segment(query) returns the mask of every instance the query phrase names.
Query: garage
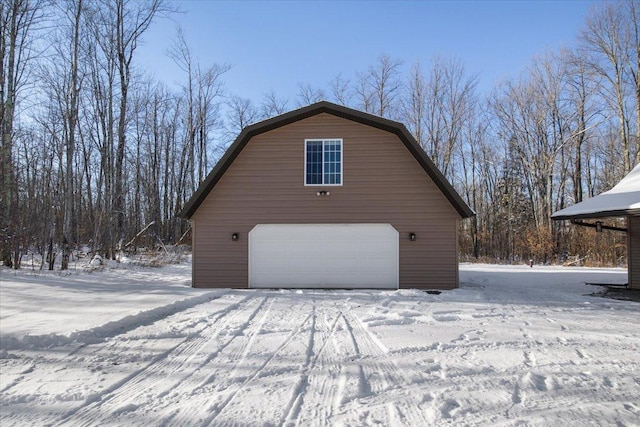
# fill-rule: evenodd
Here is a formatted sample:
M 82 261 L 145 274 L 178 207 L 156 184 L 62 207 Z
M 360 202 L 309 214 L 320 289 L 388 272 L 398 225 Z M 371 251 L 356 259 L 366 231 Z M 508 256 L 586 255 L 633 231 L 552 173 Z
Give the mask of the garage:
M 399 284 L 398 263 L 399 255 L 398 242 L 399 236 L 397 230 L 389 224 L 258 224 L 249 232 L 249 288 L 374 288 L 397 289 Z

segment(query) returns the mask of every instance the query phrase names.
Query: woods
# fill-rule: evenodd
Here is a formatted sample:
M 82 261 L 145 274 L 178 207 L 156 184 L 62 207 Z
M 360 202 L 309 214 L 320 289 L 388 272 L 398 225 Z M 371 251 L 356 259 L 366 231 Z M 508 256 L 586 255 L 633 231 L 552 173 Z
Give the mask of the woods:
M 177 12 L 177 6 L 164 0 L 0 0 L 0 110 L 2 135 L 1 160 L 1 252 L 4 265 L 19 268 L 24 255 L 35 255 L 52 270 L 58 257 L 61 269 L 67 269 L 74 251 L 91 252 L 113 259 L 145 228 L 145 233 L 127 248 L 178 243 L 190 227 L 176 215 L 241 129 L 251 123 L 323 99 L 402 122 L 478 215 L 462 224 L 460 247 L 463 260 L 560 262 L 586 258 L 588 263 L 618 265 L 625 255 L 625 236 L 620 233 L 601 233 L 549 220 L 552 212 L 609 189 L 640 161 L 640 2 L 632 0 L 596 4 L 570 47 L 538 54 L 521 74 L 498 83 L 488 94 L 478 91 L 479 76 L 454 57 L 435 57 L 428 63 L 410 63 L 383 52 L 369 67 L 328 77 L 325 88 L 298 81 L 297 99 L 288 99 L 269 89 L 260 100 L 245 99 L 224 89 L 224 79 L 234 68 L 213 58 L 196 58 L 180 29 L 166 57 L 182 70 L 179 88 L 158 81 L 136 66 L 136 53 L 150 25 L 169 25 L 167 19 Z

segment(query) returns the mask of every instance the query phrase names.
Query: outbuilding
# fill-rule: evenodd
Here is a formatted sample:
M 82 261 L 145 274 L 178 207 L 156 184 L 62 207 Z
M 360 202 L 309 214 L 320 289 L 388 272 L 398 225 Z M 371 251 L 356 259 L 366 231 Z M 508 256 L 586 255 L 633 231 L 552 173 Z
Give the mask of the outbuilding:
M 577 225 L 593 227 L 598 231 L 609 229 L 616 231 L 626 232 L 627 236 L 628 266 L 628 288 L 640 289 L 640 163 L 613 188 L 599 195 L 558 211 L 551 216 L 553 220 L 568 220 Z M 606 224 L 606 218 L 626 218 L 626 228 L 611 226 Z
M 427 288 L 450 289 L 458 286 L 458 226 L 461 219 L 471 217 L 474 213 L 429 158 L 402 123 L 324 101 L 245 127 L 181 211 L 181 215 L 192 222 L 193 287 L 272 288 Z

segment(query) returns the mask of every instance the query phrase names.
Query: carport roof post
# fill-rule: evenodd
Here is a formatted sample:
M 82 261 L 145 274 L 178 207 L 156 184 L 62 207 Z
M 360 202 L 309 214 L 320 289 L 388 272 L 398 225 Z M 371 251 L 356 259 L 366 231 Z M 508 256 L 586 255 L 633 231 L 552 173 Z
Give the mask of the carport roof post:
M 431 160 L 403 124 L 398 122 L 325 101 L 322 101 L 248 126 L 244 128 L 183 208 L 179 213 L 180 218 L 190 219 L 204 200 L 249 141 L 255 136 L 301 120 L 323 113 L 328 114 L 377 128 L 397 135 L 406 147 L 460 215 L 463 219 L 475 216 L 475 212 L 465 202 Z

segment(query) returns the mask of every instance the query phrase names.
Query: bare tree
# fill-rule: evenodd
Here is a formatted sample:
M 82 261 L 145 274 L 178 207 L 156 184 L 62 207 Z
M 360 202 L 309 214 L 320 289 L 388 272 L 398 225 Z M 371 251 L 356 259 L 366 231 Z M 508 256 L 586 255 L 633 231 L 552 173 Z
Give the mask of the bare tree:
M 395 113 L 396 107 L 396 102 L 400 94 L 402 86 L 402 82 L 400 78 L 400 68 L 402 64 L 401 60 L 392 58 L 385 54 L 380 55 L 376 64 L 369 67 L 369 81 L 375 101 L 375 113 L 382 117 L 392 117 Z
M 210 156 L 215 160 L 221 155 L 224 150 L 224 144 L 221 142 L 214 146 L 212 143 L 212 132 L 224 129 L 220 109 L 222 100 L 226 95 L 222 78 L 232 67 L 228 64 L 214 64 L 203 70 L 199 70 L 198 76 L 197 121 L 197 132 L 196 136 L 197 144 L 197 154 L 198 164 L 197 169 L 198 179 L 198 183 L 202 182 L 209 170 L 213 166 L 210 162 Z
M 353 84 L 353 92 L 357 108 L 369 113 L 375 113 L 375 108 L 374 104 L 375 96 L 371 88 L 370 74 L 366 73 L 357 73 L 355 82 Z
M 186 83 L 183 87 L 187 98 L 187 140 L 190 170 L 190 182 L 193 189 L 203 180 L 209 168 L 208 160 L 209 154 L 210 133 L 211 129 L 219 124 L 219 99 L 224 95 L 222 80 L 222 76 L 232 68 L 227 64 L 213 64 L 204 70 L 193 56 L 185 38 L 182 30 L 178 27 L 176 42 L 168 53 L 173 60 L 186 74 Z
M 572 51 L 562 51 L 561 56 L 566 63 L 567 69 L 566 80 L 567 98 L 570 104 L 570 108 L 575 112 L 572 119 L 576 122 L 570 126 L 574 132 L 569 136 L 572 140 L 574 161 L 571 173 L 573 192 L 573 204 L 582 201 L 585 195 L 584 185 L 586 176 L 592 175 L 589 169 L 588 155 L 585 151 L 585 146 L 590 140 L 590 129 L 602 123 L 594 121 L 597 117 L 602 118 L 603 114 L 602 108 L 595 100 L 595 95 L 598 91 L 598 82 L 584 59 Z M 561 193 L 558 208 L 565 207 L 563 196 Z M 588 197 L 594 196 L 588 192 Z
M 86 96 L 87 107 L 85 111 L 87 122 L 92 124 L 86 127 L 88 144 L 84 144 L 86 154 L 88 145 L 97 147 L 99 160 L 95 188 L 96 201 L 95 205 L 96 215 L 92 224 L 93 234 L 91 238 L 94 250 L 101 250 L 104 256 L 108 258 L 115 258 L 115 225 L 113 219 L 114 187 L 114 160 L 115 132 L 117 116 L 116 107 L 116 60 L 115 43 L 111 42 L 115 39 L 115 28 L 111 26 L 106 26 L 101 18 L 102 14 L 99 3 L 90 3 L 86 6 L 91 6 L 88 16 L 90 27 L 91 40 L 96 42 L 87 44 L 87 63 L 91 89 Z
M 1 218 L 0 223 L 1 257 L 5 266 L 19 267 L 18 241 L 17 236 L 18 231 L 13 223 L 15 216 L 17 189 L 15 185 L 15 167 L 13 159 L 14 122 L 16 111 L 16 107 L 20 100 L 20 91 L 26 83 L 29 77 L 30 71 L 29 67 L 35 56 L 34 41 L 34 35 L 44 16 L 45 2 L 37 0 L 3 0 L 0 5 L 0 126 L 2 146 L 0 150 Z
M 265 119 L 271 117 L 281 114 L 287 111 L 288 100 L 284 98 L 280 98 L 273 89 L 264 94 L 261 104 L 261 118 Z
M 411 68 L 406 85 L 406 95 L 401 101 L 401 117 L 408 127 L 417 141 L 423 149 L 426 149 L 425 140 L 425 118 L 427 107 L 427 84 L 423 75 L 420 63 L 416 62 Z
M 626 22 L 627 31 L 629 35 L 630 44 L 627 56 L 627 65 L 632 82 L 634 87 L 633 90 L 635 94 L 636 131 L 635 136 L 635 164 L 640 163 L 640 2 L 637 0 L 626 0 L 626 7 L 628 10 Z
M 81 28 L 81 21 L 83 13 L 83 0 L 67 0 L 64 12 L 68 20 L 69 26 L 68 43 L 69 47 L 68 52 L 61 52 L 60 58 L 68 58 L 68 68 L 65 72 L 64 78 L 65 82 L 64 104 L 65 144 L 66 148 L 65 153 L 66 157 L 64 191 L 64 214 L 62 240 L 62 259 L 61 270 L 67 270 L 69 265 L 70 245 L 72 238 L 73 210 L 75 201 L 74 194 L 74 154 L 76 143 L 76 130 L 79 118 L 78 110 L 82 76 L 79 67 Z
M 627 119 L 627 109 L 625 89 L 627 74 L 625 66 L 631 44 L 630 32 L 625 30 L 628 17 L 626 8 L 617 3 L 605 3 L 595 8 L 587 18 L 585 27 L 580 34 L 581 47 L 585 57 L 589 58 L 589 66 L 608 83 L 602 87 L 605 89 L 604 98 L 612 103 L 618 117 L 619 144 L 622 150 L 623 164 L 623 172 L 628 173 L 631 169 L 631 153 L 629 137 L 629 125 Z M 631 2 L 633 10 L 635 4 Z M 638 51 L 636 45 L 634 50 Z
M 495 174 L 488 173 L 488 168 L 495 163 L 495 158 L 488 158 L 488 153 L 492 151 L 488 143 L 488 135 L 489 121 L 481 108 L 476 105 L 473 109 L 472 119 L 465 122 L 461 132 L 464 143 L 459 146 L 461 160 L 461 183 L 459 187 L 471 208 L 478 214 L 471 219 L 468 230 L 468 234 L 470 238 L 470 248 L 466 251 L 477 259 L 481 254 L 482 246 L 488 246 L 484 239 L 487 224 L 491 222 L 490 215 L 492 210 L 487 201 L 487 195 L 491 195 L 492 182 L 495 178 Z
M 334 101 L 341 105 L 346 106 L 350 105 L 353 94 L 350 88 L 350 82 L 348 79 L 344 79 L 340 73 L 331 80 L 329 84 Z
M 461 131 L 464 127 L 465 121 L 469 119 L 475 100 L 476 76 L 467 76 L 464 67 L 460 61 L 453 59 L 446 59 L 437 56 L 434 60 L 427 76 L 426 90 L 425 127 L 425 140 L 424 145 L 427 152 L 444 174 L 450 178 L 454 175 L 452 164 L 454 154 L 457 146 L 461 143 L 460 138 Z
M 100 9 L 100 17 L 107 30 L 103 36 L 109 38 L 115 45 L 116 64 L 119 80 L 119 104 L 118 121 L 116 135 L 117 140 L 114 166 L 114 176 L 113 213 L 116 219 L 115 229 L 116 239 L 121 242 L 125 233 L 125 206 L 124 167 L 127 127 L 129 92 L 132 70 L 132 61 L 136 50 L 143 34 L 149 27 L 156 16 L 170 11 L 169 7 L 164 0 L 146 0 L 142 1 L 122 0 L 101 0 L 104 2 Z M 115 34 L 110 29 L 115 27 Z M 115 39 L 111 38 L 115 35 Z
M 500 135 L 508 144 L 509 171 L 511 179 L 509 191 L 514 193 L 514 185 L 521 188 L 520 193 L 526 204 L 522 205 L 511 194 L 509 207 L 523 206 L 524 211 L 532 215 L 526 224 L 521 225 L 514 241 L 520 255 L 548 261 L 557 249 L 558 224 L 550 220 L 550 215 L 563 204 L 572 158 L 575 154 L 575 146 L 584 142 L 581 138 L 590 127 L 584 94 L 585 87 L 581 83 L 582 76 L 577 74 L 571 79 L 567 61 L 563 61 L 558 54 L 550 53 L 536 58 L 520 81 L 504 83 L 492 103 L 492 111 L 495 115 Z M 516 211 L 512 209 L 506 215 L 513 220 Z
M 259 120 L 260 114 L 250 99 L 237 96 L 231 96 L 227 102 L 228 111 L 227 114 L 227 136 L 231 142 L 245 127 Z
M 168 52 L 168 56 L 175 62 L 182 71 L 186 73 L 186 82 L 183 88 L 187 96 L 186 103 L 186 134 L 185 149 L 187 156 L 185 169 L 192 172 L 195 164 L 195 150 L 196 124 L 194 100 L 195 96 L 194 84 L 197 65 L 194 60 L 183 33 L 182 29 L 178 26 L 175 44 Z M 187 179 L 190 183 L 191 188 L 195 186 L 195 180 L 194 173 L 188 173 Z
M 400 60 L 394 59 L 385 54 L 381 54 L 378 58 L 377 62 L 369 67 L 366 73 L 357 73 L 355 82 L 353 89 L 359 107 L 364 111 L 376 114 L 382 117 L 391 117 L 395 114 L 397 106 L 396 104 L 402 88 L 402 82 L 400 78 L 400 67 L 402 63 Z M 336 85 L 336 90 L 341 87 Z M 341 82 L 335 81 L 337 85 Z
M 309 84 L 298 83 L 298 96 L 296 104 L 299 107 L 301 107 L 315 103 L 326 99 L 325 92 L 321 89 L 315 89 Z

